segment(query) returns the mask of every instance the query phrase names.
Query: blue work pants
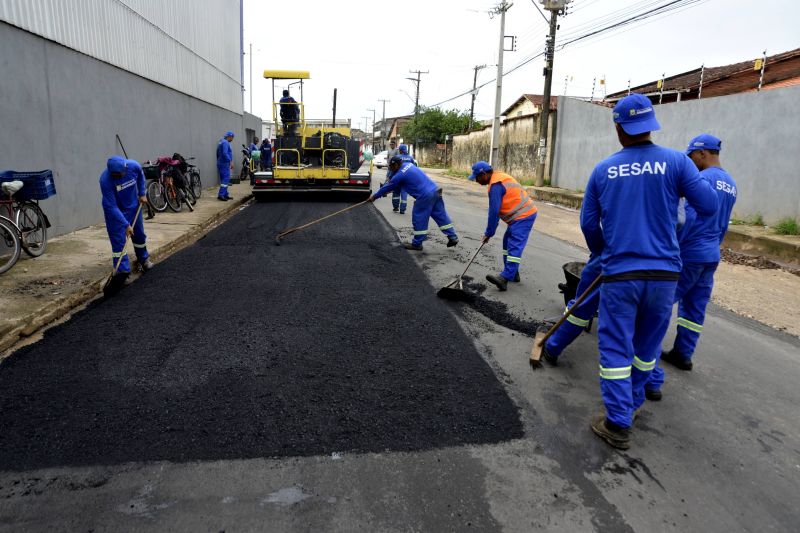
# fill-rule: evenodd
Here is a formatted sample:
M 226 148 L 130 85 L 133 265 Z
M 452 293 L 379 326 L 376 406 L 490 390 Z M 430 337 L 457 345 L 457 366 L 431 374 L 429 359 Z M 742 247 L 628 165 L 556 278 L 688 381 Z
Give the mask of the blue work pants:
M 514 221 L 508 225 L 503 237 L 503 261 L 504 269 L 500 275 L 509 281 L 513 281 L 519 269 L 523 252 L 528 240 L 534 224 L 537 214 L 533 215 L 523 219 Z
M 587 326 L 598 310 L 600 299 L 600 291 L 599 286 L 577 307 L 573 311 L 565 323 L 560 326 L 546 342 L 546 348 L 551 355 L 556 357 L 560 355 L 566 347 L 574 341 Z M 585 292 L 591 284 L 602 272 L 599 256 L 589 261 L 581 272 L 581 277 L 576 290 L 576 296 L 567 304 L 567 309 L 572 308 L 577 298 Z
M 112 247 L 112 266 L 114 267 L 121 256 L 122 258 L 117 272 L 130 273 L 131 269 L 127 252 L 124 252 L 126 241 L 126 227 L 113 227 L 106 224 L 107 230 Z M 133 231 L 132 244 L 139 263 L 143 263 L 149 256 L 146 244 L 146 236 L 144 230 L 143 219 L 140 212 L 139 217 L 131 224 Z M 123 210 L 123 214 L 127 220 L 131 220 L 136 214 L 138 207 L 136 208 L 127 210 Z
M 449 238 L 456 238 L 456 233 L 454 227 L 446 211 L 444 203 L 441 194 L 441 189 L 415 199 L 412 215 L 413 235 L 412 244 L 417 245 L 421 245 L 423 241 L 427 239 L 428 231 L 429 218 L 433 218 L 443 233 Z
M 407 202 L 408 194 L 403 188 L 392 190 L 392 205 L 394 210 L 399 210 L 400 214 L 404 213 L 407 207 Z
M 713 279 L 718 263 L 684 263 L 675 295 L 675 301 L 678 302 L 677 333 L 672 349 L 690 361 L 692 357 L 704 325 L 705 311 L 713 290 Z M 648 390 L 659 391 L 665 380 L 664 372 L 660 365 L 653 372 L 647 386 Z
M 605 282 L 601 285 L 598 334 L 598 342 L 600 354 L 600 386 L 608 420 L 624 429 L 631 426 L 634 411 L 640 407 L 644 401 L 645 386 L 660 355 L 660 345 L 669 323 L 677 281 L 626 280 Z
M 228 189 L 230 181 L 231 170 L 229 165 L 225 166 L 219 165 L 217 166 L 219 174 L 220 188 L 218 194 L 218 198 L 225 198 L 229 197 Z

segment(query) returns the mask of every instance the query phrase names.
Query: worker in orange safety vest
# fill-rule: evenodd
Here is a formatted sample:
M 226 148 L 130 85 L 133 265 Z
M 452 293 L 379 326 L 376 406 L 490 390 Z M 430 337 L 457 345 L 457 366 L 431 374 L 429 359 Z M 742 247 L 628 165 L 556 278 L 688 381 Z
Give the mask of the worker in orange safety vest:
M 503 258 L 504 270 L 498 275 L 490 274 L 485 277 L 501 291 L 507 290 L 508 282 L 520 282 L 519 269 L 523 251 L 527 243 L 537 215 L 537 209 L 533 201 L 522 186 L 510 175 L 494 170 L 490 164 L 484 161 L 479 161 L 473 165 L 469 180 L 476 181 L 482 185 L 488 185 L 489 206 L 487 227 L 483 239 L 484 244 L 494 235 L 500 219 L 507 223 L 507 228 L 503 238 Z

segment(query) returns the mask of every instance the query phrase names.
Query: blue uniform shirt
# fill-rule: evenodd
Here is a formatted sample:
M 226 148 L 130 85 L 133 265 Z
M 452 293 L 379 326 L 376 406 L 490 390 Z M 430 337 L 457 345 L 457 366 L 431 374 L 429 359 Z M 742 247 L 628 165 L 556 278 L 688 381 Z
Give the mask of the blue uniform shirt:
M 492 185 L 489 191 L 489 204 L 487 228 L 484 235 L 491 238 L 496 232 L 499 221 L 500 210 L 503 197 L 507 189 L 499 182 Z
M 225 168 L 229 167 L 233 157 L 232 150 L 229 142 L 224 138 L 219 141 L 216 153 L 217 163 L 217 168 Z
M 439 189 L 438 185 L 421 170 L 413 164 L 409 162 L 403 164 L 389 181 L 382 186 L 374 195 L 376 199 L 382 197 L 396 189 L 403 189 L 415 199 L 428 195 L 436 193 Z
M 703 263 L 715 263 L 720 261 L 720 247 L 728 228 L 731 213 L 737 197 L 736 183 L 728 173 L 719 167 L 710 167 L 700 172 L 701 177 L 708 181 L 716 193 L 719 201 L 717 212 L 710 216 L 701 216 L 690 206 L 686 206 L 686 222 L 679 236 L 681 258 L 684 262 Z
M 417 164 L 413 157 L 411 155 L 407 154 L 395 154 L 397 155 L 402 159 L 403 163 L 409 162 L 416 166 Z M 394 174 L 391 170 L 392 169 L 388 169 L 387 172 L 387 180 L 391 180 Z
M 626 147 L 598 164 L 590 176 L 581 211 L 581 227 L 590 250 L 601 255 L 604 275 L 609 276 L 637 270 L 650 270 L 680 272 L 682 266 L 676 230 L 678 201 L 682 195 L 699 214 L 710 215 L 717 211 L 717 197 L 707 180 L 703 180 L 691 160 L 683 153 L 647 142 Z
M 126 160 L 126 173 L 119 179 L 114 179 L 107 170 L 102 173 L 99 180 L 102 196 L 102 205 L 107 226 L 111 228 L 125 228 L 131 223 L 128 217 L 132 217 L 138 208 L 139 201 L 138 197 L 146 195 L 145 180 L 143 171 L 139 163 L 133 160 Z

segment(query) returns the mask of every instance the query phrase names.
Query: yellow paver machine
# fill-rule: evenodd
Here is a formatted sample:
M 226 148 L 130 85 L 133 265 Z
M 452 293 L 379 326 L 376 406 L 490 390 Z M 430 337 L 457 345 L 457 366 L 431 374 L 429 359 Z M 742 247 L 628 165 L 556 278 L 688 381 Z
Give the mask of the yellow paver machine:
M 356 194 L 360 199 L 366 198 L 371 194 L 372 162 L 370 153 L 362 154 L 361 141 L 351 138 L 350 119 L 336 121 L 336 88 L 333 97 L 333 120 L 306 120 L 303 99 L 303 80 L 311 79 L 308 71 L 264 70 L 264 77 L 272 81 L 273 118 L 277 133 L 273 144 L 274 164 L 271 170 L 253 173 L 251 181 L 254 196 L 258 198 L 281 192 L 343 191 Z M 275 92 L 276 80 L 295 80 L 286 86 L 299 85 L 299 101 L 285 94 L 277 102 Z M 368 166 L 360 171 L 363 162 Z

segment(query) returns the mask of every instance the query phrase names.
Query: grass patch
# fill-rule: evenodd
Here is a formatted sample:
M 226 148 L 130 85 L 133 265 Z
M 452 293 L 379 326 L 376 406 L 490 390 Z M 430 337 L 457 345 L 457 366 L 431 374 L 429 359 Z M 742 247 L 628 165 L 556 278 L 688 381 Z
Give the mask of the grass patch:
M 750 222 L 752 225 L 759 226 L 764 226 L 765 224 L 763 217 L 761 214 L 762 213 L 758 213 L 752 217 L 751 218 Z
M 786 218 L 782 219 L 777 223 L 773 227 L 775 232 L 780 235 L 800 235 L 800 228 L 796 220 L 787 216 Z
M 448 168 L 445 173 L 445 175 L 453 177 L 468 178 L 471 174 L 471 172 L 468 172 L 456 170 L 452 168 Z

